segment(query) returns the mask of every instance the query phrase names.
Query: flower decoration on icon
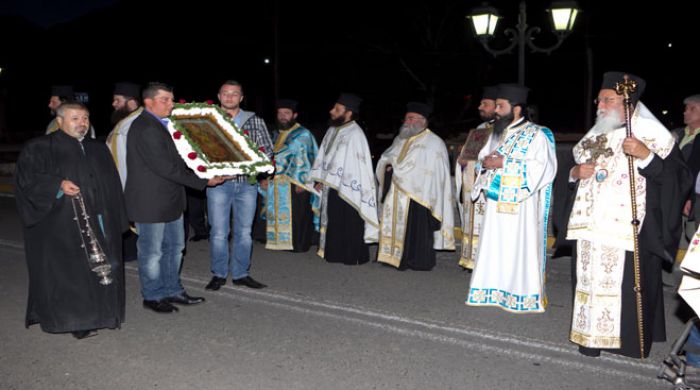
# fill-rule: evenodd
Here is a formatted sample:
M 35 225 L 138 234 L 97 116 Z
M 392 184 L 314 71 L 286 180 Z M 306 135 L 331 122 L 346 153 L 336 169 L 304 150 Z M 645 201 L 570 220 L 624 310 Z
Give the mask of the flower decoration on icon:
M 245 132 L 238 128 L 228 115 L 218 106 L 207 103 L 186 103 L 176 104 L 169 118 L 168 129 L 178 152 L 185 163 L 191 169 L 200 177 L 208 179 L 220 175 L 247 175 L 251 181 L 261 174 L 272 174 L 275 169 L 273 163 L 264 153 L 265 149 L 255 145 Z

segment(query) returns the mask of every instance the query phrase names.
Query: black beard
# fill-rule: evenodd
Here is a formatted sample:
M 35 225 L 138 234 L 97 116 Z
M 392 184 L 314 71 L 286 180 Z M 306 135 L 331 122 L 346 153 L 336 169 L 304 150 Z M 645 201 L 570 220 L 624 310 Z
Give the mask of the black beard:
M 494 125 L 493 133 L 495 137 L 500 138 L 501 135 L 514 119 L 513 113 L 512 112 L 504 116 L 500 117 L 497 116 Z
M 485 121 L 489 121 L 495 118 L 495 114 L 488 115 L 480 113 L 479 114 L 481 120 Z
M 280 130 L 288 130 L 292 128 L 296 123 L 296 121 L 292 119 L 288 122 L 284 123 L 284 122 L 277 121 L 277 128 Z
M 111 115 L 110 121 L 112 126 L 114 126 L 120 121 L 126 117 L 130 114 L 130 112 L 127 107 L 123 107 L 123 108 L 116 110 L 113 111 Z
M 329 126 L 332 126 L 337 127 L 342 125 L 345 123 L 346 123 L 344 118 L 345 117 L 341 116 L 335 119 L 331 118 L 330 118 L 328 122 Z

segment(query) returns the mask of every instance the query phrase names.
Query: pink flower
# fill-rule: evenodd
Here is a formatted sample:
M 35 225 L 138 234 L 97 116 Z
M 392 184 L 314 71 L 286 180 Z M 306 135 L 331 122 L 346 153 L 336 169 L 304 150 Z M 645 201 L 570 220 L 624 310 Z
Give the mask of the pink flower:
M 186 156 L 190 159 L 193 160 L 197 158 L 198 156 L 199 155 L 195 152 L 191 152 Z
M 206 104 L 211 105 L 214 103 L 213 100 L 206 100 Z
M 201 165 L 197 166 L 197 171 L 202 172 L 206 172 L 207 170 L 208 169 L 204 166 Z
M 693 245 L 697 245 L 699 241 L 698 239 L 694 239 L 692 243 Z
M 175 131 L 172 136 L 175 140 L 179 140 L 182 136 L 182 133 L 179 131 Z
M 182 104 L 185 104 L 186 102 L 186 100 L 184 99 L 179 99 L 179 100 L 178 102 Z

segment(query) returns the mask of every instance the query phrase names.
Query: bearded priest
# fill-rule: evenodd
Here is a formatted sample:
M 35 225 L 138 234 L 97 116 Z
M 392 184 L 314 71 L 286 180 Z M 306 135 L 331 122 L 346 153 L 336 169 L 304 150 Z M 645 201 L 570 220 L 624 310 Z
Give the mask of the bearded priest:
M 369 146 L 363 130 L 357 123 L 360 106 L 362 99 L 354 94 L 342 93 L 337 100 L 330 112 L 329 127 L 319 148 L 317 156 L 307 179 L 307 188 L 313 187 L 321 197 L 318 255 L 329 262 L 356 265 L 369 262 L 369 243 L 377 243 L 378 229 L 378 220 L 376 196 L 376 185 Z
M 436 257 L 435 250 L 455 250 L 454 232 L 453 195 L 450 174 L 450 167 L 446 146 L 441 138 L 428 129 L 428 118 L 433 109 L 425 103 L 409 102 L 403 124 L 398 135 L 392 144 L 382 155 L 377 165 L 376 172 L 382 194 L 380 209 L 380 229 L 378 255 L 377 261 L 391 265 L 399 269 L 430 270 L 436 265 Z
M 645 81 L 636 76 L 619 72 L 604 73 L 602 86 L 598 95 L 596 123 L 573 149 L 576 166 L 570 171 L 570 181 L 578 185 L 569 219 L 567 238 L 575 241 L 573 273 L 575 296 L 570 340 L 579 345 L 579 351 L 586 356 L 599 356 L 602 349 L 629 357 L 641 358 L 634 282 L 632 210 L 628 156 L 634 157 L 637 218 L 639 222 L 639 250 L 643 322 L 643 355 L 648 356 L 652 342 L 665 340 L 664 310 L 662 284 L 662 262 L 674 261 L 680 236 L 683 204 L 692 186 L 692 178 L 672 135 L 639 100 L 645 88 Z M 616 93 L 616 84 L 623 82 L 625 74 L 638 85 L 631 95 L 631 119 L 632 137 L 626 137 L 624 98 Z
M 266 249 L 275 250 L 290 250 L 294 252 L 307 252 L 311 247 L 318 221 L 317 215 L 319 199 L 306 185 L 306 180 L 319 148 L 313 134 L 306 128 L 297 122 L 297 101 L 289 99 L 279 99 L 277 103 L 277 127 L 279 131 L 274 143 L 274 152 L 276 171 L 274 178 L 261 185 L 259 190 L 263 197 L 264 214 L 266 218 Z
M 482 192 L 486 195 L 486 209 L 483 222 L 483 229 L 466 304 L 473 306 L 494 306 L 514 313 L 531 313 L 544 312 L 546 305 L 544 286 L 544 273 L 546 261 L 547 224 L 552 185 L 557 169 L 554 138 L 550 129 L 528 121 L 527 104 L 528 89 L 519 85 L 503 84 L 498 87 L 496 99 L 496 120 L 492 137 L 479 154 L 479 172 L 471 196 L 475 201 Z M 500 140 L 501 132 L 504 138 L 494 150 L 491 143 Z

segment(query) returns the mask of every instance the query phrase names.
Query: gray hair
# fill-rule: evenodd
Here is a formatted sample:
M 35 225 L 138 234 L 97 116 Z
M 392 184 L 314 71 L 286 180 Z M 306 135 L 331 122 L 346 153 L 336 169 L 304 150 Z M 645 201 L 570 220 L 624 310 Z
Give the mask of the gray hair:
M 700 94 L 695 94 L 697 95 L 692 95 L 685 98 L 683 102 L 683 104 L 688 105 L 686 104 L 700 103 Z
M 81 110 L 87 112 L 89 115 L 89 111 L 87 107 L 82 103 L 75 101 L 70 101 L 63 103 L 56 108 L 56 116 L 64 118 L 65 110 L 71 109 L 76 110 Z

